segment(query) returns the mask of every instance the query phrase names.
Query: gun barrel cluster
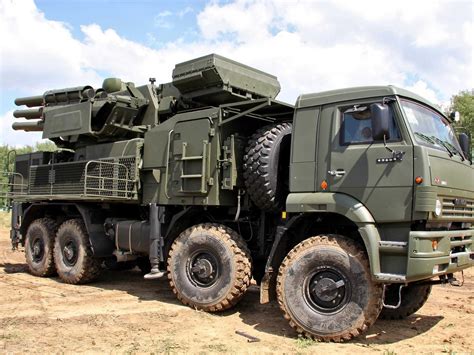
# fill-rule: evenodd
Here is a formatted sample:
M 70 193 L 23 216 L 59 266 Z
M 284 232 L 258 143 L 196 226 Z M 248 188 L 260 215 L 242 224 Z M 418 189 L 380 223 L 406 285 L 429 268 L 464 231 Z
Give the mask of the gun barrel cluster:
M 32 107 L 43 106 L 43 95 L 36 95 L 38 96 L 33 96 L 18 98 L 14 101 L 17 106 L 21 106 L 24 105 L 31 108 Z

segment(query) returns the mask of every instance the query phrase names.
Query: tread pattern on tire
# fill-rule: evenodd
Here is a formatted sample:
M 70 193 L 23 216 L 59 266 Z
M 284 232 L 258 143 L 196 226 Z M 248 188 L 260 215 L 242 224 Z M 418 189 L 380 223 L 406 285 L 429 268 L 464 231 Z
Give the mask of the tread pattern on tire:
M 298 254 L 316 245 L 330 245 L 339 247 L 348 253 L 353 256 L 357 256 L 364 265 L 370 270 L 367 256 L 357 245 L 353 240 L 337 235 L 327 235 L 323 236 L 315 236 L 305 240 L 293 248 L 284 259 L 279 269 L 277 281 L 277 297 L 280 308 L 283 312 L 285 319 L 289 321 L 290 326 L 298 332 L 306 337 L 319 341 L 332 342 L 341 342 L 350 340 L 358 336 L 367 330 L 377 319 L 382 308 L 382 298 L 383 288 L 378 284 L 374 284 L 375 292 L 381 295 L 378 297 L 373 297 L 371 306 L 369 305 L 368 310 L 365 314 L 366 319 L 362 326 L 348 330 L 344 333 L 336 336 L 317 336 L 305 330 L 293 321 L 283 301 L 283 295 L 284 291 L 283 278 L 284 271 L 289 265 L 292 260 L 298 256 Z
M 425 304 L 428 299 L 431 292 L 431 285 L 422 285 L 418 286 L 413 286 L 418 288 L 419 293 L 415 295 L 406 295 L 406 297 L 410 297 L 409 303 L 404 306 L 402 298 L 402 303 L 398 309 L 383 308 L 380 314 L 379 318 L 384 319 L 390 320 L 394 320 L 403 319 L 413 314 L 419 310 Z M 403 295 L 403 288 L 402 290 L 402 297 Z
M 80 219 L 71 219 L 66 221 L 59 227 L 57 235 L 59 236 L 63 228 L 70 228 L 81 236 L 83 244 L 86 248 L 86 252 L 84 256 L 84 263 L 78 274 L 74 275 L 74 277 L 64 277 L 61 273 L 60 267 L 56 264 L 56 268 L 60 277 L 63 282 L 71 284 L 83 284 L 91 282 L 98 278 L 102 269 L 100 261 L 92 256 L 92 252 L 90 242 L 88 238 L 84 222 Z M 57 236 L 55 246 L 55 257 L 60 257 L 56 253 L 62 254 L 61 250 L 56 251 L 56 248 L 59 248 L 59 239 Z
M 265 126 L 256 131 L 251 137 L 245 150 L 244 161 L 244 180 L 247 191 L 254 204 L 260 209 L 269 211 L 281 208 L 284 202 L 283 192 L 276 179 L 278 171 L 271 171 L 272 161 L 272 150 L 276 149 L 279 143 L 283 137 L 291 133 L 292 123 L 280 123 Z M 272 178 L 275 179 L 272 183 Z
M 183 234 L 178 237 L 187 239 L 192 233 L 201 228 L 208 231 L 213 230 L 218 233 L 220 239 L 232 249 L 236 266 L 236 276 L 234 279 L 232 287 L 225 298 L 215 305 L 207 306 L 197 306 L 181 296 L 172 279 L 171 272 L 171 257 L 177 253 L 176 248 L 176 242 L 173 243 L 169 252 L 167 267 L 169 283 L 173 292 L 180 301 L 186 305 L 203 311 L 212 312 L 216 312 L 226 310 L 238 303 L 244 295 L 250 285 L 251 277 L 251 261 L 250 252 L 242 237 L 230 228 L 223 225 L 210 223 L 205 223 L 188 228 Z
M 50 239 L 51 252 L 50 253 L 46 260 L 45 270 L 39 274 L 37 271 L 31 269 L 29 262 L 28 265 L 31 273 L 36 276 L 43 277 L 47 277 L 52 276 L 56 274 L 56 269 L 54 261 L 54 245 L 56 233 L 58 226 L 56 221 L 50 218 L 46 217 L 34 220 L 30 225 L 30 226 L 34 223 L 38 223 L 44 226 L 48 232 Z

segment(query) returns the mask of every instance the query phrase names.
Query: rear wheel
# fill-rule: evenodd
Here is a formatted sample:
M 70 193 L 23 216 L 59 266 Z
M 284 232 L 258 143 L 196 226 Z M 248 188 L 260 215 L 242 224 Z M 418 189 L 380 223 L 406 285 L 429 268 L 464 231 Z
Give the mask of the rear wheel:
M 352 240 L 340 236 L 330 235 L 312 237 L 302 242 L 292 249 L 281 265 L 277 281 L 277 292 L 279 303 L 285 317 L 296 331 L 310 337 L 324 341 L 341 341 L 348 340 L 362 333 L 376 321 L 382 307 L 382 287 L 374 283 L 371 279 L 368 260 L 362 248 Z
M 45 277 L 54 275 L 56 271 L 53 258 L 54 240 L 57 227 L 56 223 L 53 219 L 47 218 L 41 218 L 32 222 L 28 228 L 25 243 L 25 256 L 31 274 L 38 276 Z
M 81 284 L 93 281 L 99 276 L 101 269 L 101 264 L 100 260 L 93 257 L 89 239 L 86 229 L 82 220 L 78 219 L 73 219 L 65 222 L 60 226 L 58 230 L 54 248 L 54 258 L 57 271 L 59 276 L 63 282 L 73 284 Z
M 431 285 L 419 285 L 413 284 L 402 288 L 401 295 L 401 304 L 397 309 L 383 308 L 379 318 L 386 319 L 403 319 L 417 312 L 427 301 L 431 291 L 432 287 Z M 394 284 L 386 287 L 384 299 L 384 303 L 390 305 L 396 305 L 399 300 L 399 285 Z
M 172 290 L 180 301 L 187 305 L 197 309 L 213 312 L 228 309 L 237 303 L 243 296 L 250 284 L 251 274 L 251 263 L 250 254 L 242 238 L 234 231 L 226 226 L 215 224 L 199 224 L 184 231 L 173 243 L 170 250 L 168 260 L 168 276 Z

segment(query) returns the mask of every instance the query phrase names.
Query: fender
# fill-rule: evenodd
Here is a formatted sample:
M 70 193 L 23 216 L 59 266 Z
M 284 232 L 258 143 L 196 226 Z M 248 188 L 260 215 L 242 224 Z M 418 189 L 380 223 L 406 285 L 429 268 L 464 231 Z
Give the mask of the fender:
M 273 289 L 276 273 L 280 263 L 283 259 L 286 248 L 288 235 L 287 232 L 301 218 L 310 213 L 334 213 L 342 215 L 356 224 L 360 235 L 364 243 L 369 260 L 370 267 L 374 280 L 377 280 L 380 273 L 380 267 L 379 248 L 380 236 L 373 217 L 369 210 L 359 201 L 348 195 L 337 193 L 293 193 L 288 195 L 286 203 L 287 212 L 296 214 L 283 226 L 278 227 L 275 239 L 269 256 L 266 265 L 265 274 L 261 283 L 261 288 L 260 303 L 266 303 L 275 298 Z
M 379 247 L 381 238 L 372 215 L 365 205 L 351 196 L 342 193 L 320 192 L 318 193 L 292 193 L 288 195 L 286 203 L 287 212 L 307 213 L 316 212 L 322 213 L 326 212 L 330 212 L 342 215 L 357 225 L 359 233 L 364 243 L 369 260 L 372 275 L 376 275 L 380 273 L 380 268 Z
M 355 223 L 359 229 L 359 233 L 364 243 L 369 258 L 370 268 L 372 275 L 376 275 L 380 273 L 380 260 L 379 255 L 380 235 L 376 226 L 374 218 L 368 209 L 362 203 L 351 196 L 344 194 L 332 192 L 315 192 L 313 193 L 295 193 L 289 194 L 286 200 L 286 207 L 288 212 L 330 212 L 340 214 Z
M 326 192 L 320 193 L 292 193 L 287 196 L 286 205 L 287 212 L 331 212 L 343 215 L 358 225 L 370 223 L 375 225 L 375 220 L 370 212 L 361 202 L 346 194 Z

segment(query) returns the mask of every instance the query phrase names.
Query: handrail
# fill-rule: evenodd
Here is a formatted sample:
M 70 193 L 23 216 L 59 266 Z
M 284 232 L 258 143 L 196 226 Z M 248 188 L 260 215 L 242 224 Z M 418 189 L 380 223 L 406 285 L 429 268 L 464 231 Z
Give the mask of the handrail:
M 0 196 L 9 200 L 16 195 L 26 195 L 27 191 L 28 185 L 24 183 L 24 178 L 22 174 L 14 172 L 10 172 L 4 171 L 1 175 L 8 177 L 8 182 L 0 182 Z M 15 183 L 15 177 L 20 178 L 20 183 Z M 7 187 L 7 191 L 4 191 L 3 187 Z M 20 191 L 16 191 L 18 187 Z M 10 178 L 13 177 L 13 179 Z
M 134 184 L 137 179 L 131 179 L 128 167 L 126 165 L 119 163 L 109 162 L 98 160 L 91 160 L 86 163 L 84 170 L 84 196 L 105 196 L 100 193 L 106 191 L 116 195 L 125 194 L 125 197 L 132 198 L 133 190 L 128 188 L 129 184 Z M 103 172 L 103 165 L 109 166 L 113 171 L 113 175 L 119 175 L 117 176 L 106 176 Z M 90 173 L 90 166 L 93 164 L 97 164 L 99 168 L 98 176 Z M 106 182 L 111 182 L 113 186 L 117 186 L 121 182 L 125 184 L 125 188 L 121 189 L 120 187 L 108 188 L 104 187 Z M 98 181 L 98 187 L 93 187 L 88 184 L 88 180 Z M 120 177 L 121 173 L 116 171 L 117 168 L 125 172 L 125 178 Z M 92 191 L 99 191 L 96 194 L 89 192 Z
M 168 183 L 169 165 L 171 140 L 171 135 L 174 131 L 175 130 L 170 130 L 168 134 L 168 138 L 167 153 L 166 157 L 165 176 L 164 191 L 165 195 L 169 200 L 170 198 L 170 197 L 168 193 Z

